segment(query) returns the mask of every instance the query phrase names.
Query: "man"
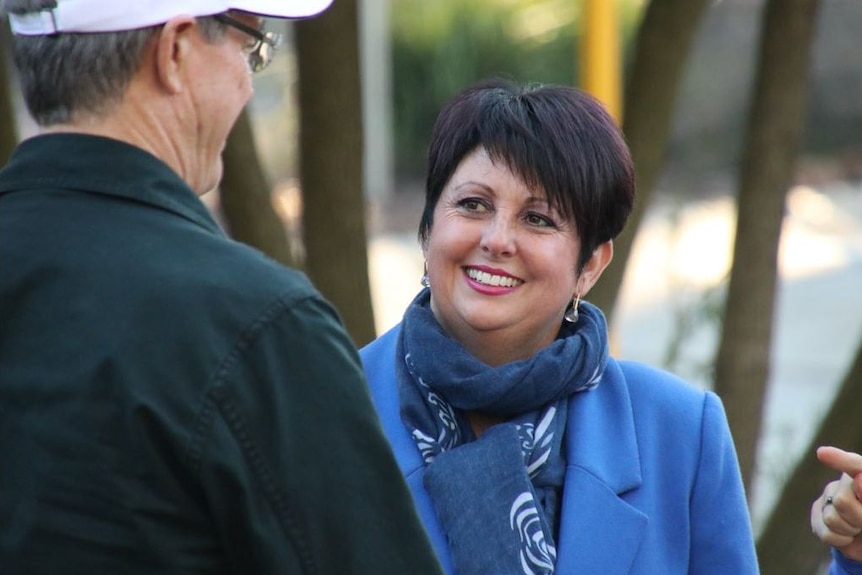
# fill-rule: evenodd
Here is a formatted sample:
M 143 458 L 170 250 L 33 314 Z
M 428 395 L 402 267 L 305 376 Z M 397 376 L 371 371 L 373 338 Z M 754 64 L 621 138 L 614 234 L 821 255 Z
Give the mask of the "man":
M 220 154 L 231 126 L 253 92 L 250 74 L 266 65 L 278 41 L 262 29 L 262 17 L 297 18 L 319 13 L 332 0 L 3 0 L 15 37 L 15 58 L 28 107 L 42 133 L 22 143 L 0 175 L 0 574 L 196 573 L 437 574 L 439 568 L 372 407 L 357 356 L 334 311 L 299 273 L 282 268 L 256 251 L 225 238 L 197 197 L 217 185 L 222 169 Z

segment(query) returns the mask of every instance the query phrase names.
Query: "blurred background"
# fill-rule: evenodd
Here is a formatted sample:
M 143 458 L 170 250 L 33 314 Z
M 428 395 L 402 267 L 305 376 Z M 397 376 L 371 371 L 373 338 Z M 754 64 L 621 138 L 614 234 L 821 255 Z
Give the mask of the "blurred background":
M 829 552 L 810 534 L 808 507 L 834 473 L 816 464 L 813 447 L 826 443 L 862 452 L 862 55 L 862 1 L 850 0 L 338 0 L 322 18 L 290 24 L 270 23 L 290 39 L 270 67 L 255 77 L 255 97 L 227 143 L 223 185 L 203 198 L 228 233 L 307 273 L 339 311 L 358 346 L 395 325 L 418 289 L 423 264 L 416 233 L 423 204 L 425 145 L 440 104 L 468 84 L 491 75 L 520 81 L 577 85 L 598 95 L 619 121 L 632 149 L 638 176 L 638 205 L 626 232 L 618 239 L 615 263 L 591 295 L 610 320 L 615 356 L 663 366 L 699 386 L 715 390 L 725 402 L 747 485 L 763 574 L 822 574 Z M 0 165 L 17 141 L 36 132 L 19 98 L 6 27 L 0 31 Z

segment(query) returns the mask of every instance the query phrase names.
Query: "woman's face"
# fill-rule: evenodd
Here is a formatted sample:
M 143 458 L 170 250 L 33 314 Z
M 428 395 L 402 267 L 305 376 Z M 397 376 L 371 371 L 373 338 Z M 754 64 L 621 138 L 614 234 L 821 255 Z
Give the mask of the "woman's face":
M 434 211 L 433 223 L 423 248 L 427 260 L 432 312 L 445 330 L 475 356 L 492 365 L 529 357 L 556 338 L 565 311 L 576 293 L 584 294 L 597 278 L 578 281 L 577 266 L 580 242 L 574 225 L 549 206 L 542 191 L 530 189 L 504 165 L 493 163 L 485 150 L 480 148 L 465 157 L 442 192 Z

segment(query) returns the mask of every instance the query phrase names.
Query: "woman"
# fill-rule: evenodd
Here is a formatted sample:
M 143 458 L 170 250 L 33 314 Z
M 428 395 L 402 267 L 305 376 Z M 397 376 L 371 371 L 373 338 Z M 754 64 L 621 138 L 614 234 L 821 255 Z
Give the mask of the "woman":
M 574 88 L 546 86 L 523 89 L 503 81 L 491 81 L 463 91 L 443 107 L 430 142 L 425 208 L 418 231 L 427 267 L 422 290 L 406 311 L 401 323 L 361 351 L 377 409 L 444 569 L 450 574 L 673 574 L 745 575 L 757 572 L 748 514 L 733 445 L 720 399 L 653 368 L 609 358 L 605 318 L 598 309 L 583 300 L 612 258 L 612 239 L 620 232 L 633 204 L 633 167 L 627 146 L 611 118 L 595 100 Z
M 830 567 L 829 575 L 862 575 L 862 455 L 827 446 L 823 446 L 817 449 L 817 458 L 827 466 L 841 473 L 840 477 L 826 485 L 821 496 L 814 501 L 811 508 L 811 522 L 812 530 L 823 542 L 832 547 L 833 562 Z

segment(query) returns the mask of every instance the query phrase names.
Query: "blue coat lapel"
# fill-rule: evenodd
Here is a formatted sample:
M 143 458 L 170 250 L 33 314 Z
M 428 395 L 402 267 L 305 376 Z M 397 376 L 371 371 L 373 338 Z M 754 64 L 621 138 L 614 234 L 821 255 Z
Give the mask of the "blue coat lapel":
M 367 346 L 361 353 L 363 362 L 373 399 L 385 433 L 392 447 L 398 464 L 412 493 L 417 511 L 446 574 L 454 572 L 446 538 L 438 522 L 431 499 L 424 487 L 423 481 L 425 466 L 415 442 L 410 435 L 400 417 L 400 405 L 393 363 L 396 357 L 396 345 L 400 324 Z
M 578 573 L 601 573 L 605 575 L 623 575 L 629 573 L 645 533 L 648 520 L 646 515 L 623 500 L 621 495 L 640 486 L 642 479 L 631 401 L 620 370 L 616 363 L 611 361 L 600 385 L 594 390 L 573 396 L 569 404 L 566 447 L 567 471 L 563 496 L 556 571 L 557 575 L 570 575 Z M 608 564 L 609 554 L 615 557 L 613 564 Z

